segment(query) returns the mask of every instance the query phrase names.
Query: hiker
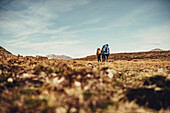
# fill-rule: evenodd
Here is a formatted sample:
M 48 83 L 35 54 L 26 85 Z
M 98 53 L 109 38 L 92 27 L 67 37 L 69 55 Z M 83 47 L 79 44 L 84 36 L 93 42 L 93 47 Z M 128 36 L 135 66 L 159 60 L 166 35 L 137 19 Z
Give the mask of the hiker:
M 110 45 L 106 44 L 104 50 L 105 58 L 106 62 L 108 62 L 108 58 L 110 53 L 110 50 L 108 46 Z
M 102 49 L 104 52 L 104 57 L 103 55 L 104 59 L 103 61 L 109 62 L 108 61 L 108 59 L 110 52 L 108 45 L 109 46 L 108 44 L 105 44 Z
M 98 61 L 99 62 L 101 62 L 101 52 L 100 48 L 98 48 L 96 53 Z
M 102 48 L 101 55 L 102 53 L 102 61 L 104 62 L 105 61 L 105 57 L 104 50 L 105 44 Z

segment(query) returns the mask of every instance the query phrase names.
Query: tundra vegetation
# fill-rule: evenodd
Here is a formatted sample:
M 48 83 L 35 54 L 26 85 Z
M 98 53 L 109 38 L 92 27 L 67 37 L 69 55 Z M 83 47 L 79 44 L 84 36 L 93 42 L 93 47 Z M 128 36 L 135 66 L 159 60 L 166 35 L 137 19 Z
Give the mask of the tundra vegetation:
M 106 113 L 123 112 L 131 113 L 132 112 L 170 112 L 170 51 L 154 52 L 126 53 L 122 54 L 112 54 L 110 57 L 109 62 L 97 62 L 96 56 L 88 56 L 87 58 L 67 60 L 47 59 L 46 57 L 33 57 L 29 56 L 25 57 L 19 55 L 17 56 L 13 55 L 0 46 L 0 112 L 15 112 L 19 113 L 22 112 L 29 113 L 27 112 L 37 113 L 41 112 L 48 113 L 89 113 L 96 112 L 94 113 L 102 112 Z

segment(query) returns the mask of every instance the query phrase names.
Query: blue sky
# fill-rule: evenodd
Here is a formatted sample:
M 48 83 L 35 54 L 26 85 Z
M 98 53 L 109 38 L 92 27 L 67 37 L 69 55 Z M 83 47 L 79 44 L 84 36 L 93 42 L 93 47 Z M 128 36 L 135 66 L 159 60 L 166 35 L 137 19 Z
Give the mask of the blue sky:
M 96 48 L 101 47 L 108 42 L 111 52 L 111 53 L 126 52 L 148 51 L 154 48 L 159 48 L 167 50 L 170 50 L 170 0 L 0 0 L 0 46 L 2 46 L 11 52 L 16 55 L 18 54 L 26 56 L 34 55 L 32 56 L 41 55 L 56 54 L 60 55 L 62 54 L 77 58 L 78 57 L 84 57 L 88 55 L 92 55 L 96 53 Z

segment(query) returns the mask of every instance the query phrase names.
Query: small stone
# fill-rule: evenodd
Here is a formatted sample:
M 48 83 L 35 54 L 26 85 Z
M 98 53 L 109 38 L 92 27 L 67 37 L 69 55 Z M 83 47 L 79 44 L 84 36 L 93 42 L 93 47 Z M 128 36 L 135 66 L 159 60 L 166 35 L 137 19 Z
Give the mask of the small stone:
M 75 86 L 79 87 L 77 86 L 81 86 L 81 83 L 77 81 L 74 82 Z
M 57 77 L 53 79 L 52 82 L 54 84 L 58 84 L 64 81 L 66 79 L 63 77 L 60 79 Z
M 88 63 L 88 65 L 91 69 L 92 68 L 94 67 L 92 63 Z
M 89 74 L 87 74 L 87 77 L 91 77 L 91 75 Z
M 55 73 L 50 74 L 54 77 L 58 75 Z
M 84 90 L 88 90 L 89 88 L 89 86 L 85 86 L 84 89 Z
M 11 83 L 13 82 L 13 79 L 12 78 L 8 78 L 7 81 Z
M 56 109 L 56 113 L 66 113 L 66 109 L 63 107 L 59 107 Z
M 163 89 L 158 87 L 157 87 L 153 90 L 157 91 L 161 91 Z
M 69 110 L 73 113 L 76 112 L 76 108 L 72 108 Z
M 35 77 L 35 75 L 34 74 L 24 73 L 22 76 L 22 77 L 27 78 Z
M 30 74 L 27 73 L 23 74 L 23 77 L 28 77 L 28 75 Z
M 165 71 L 161 68 L 160 69 L 159 67 L 158 72 L 162 72 L 161 73 Z
M 108 76 L 109 78 L 113 78 L 115 71 L 112 69 L 108 69 L 107 72 L 108 72 Z
M 46 74 L 43 70 L 41 73 L 40 71 L 40 76 L 43 77 L 47 76 L 46 75 Z
M 76 92 L 74 88 L 64 88 L 65 93 L 70 96 L 74 96 L 78 93 L 79 93 L 77 90 Z

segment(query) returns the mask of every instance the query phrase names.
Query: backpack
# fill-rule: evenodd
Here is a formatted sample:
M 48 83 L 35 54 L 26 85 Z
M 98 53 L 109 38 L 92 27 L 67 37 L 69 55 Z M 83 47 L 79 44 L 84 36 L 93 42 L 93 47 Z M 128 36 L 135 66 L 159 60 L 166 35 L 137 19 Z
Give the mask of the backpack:
M 109 52 L 108 51 L 108 47 L 105 47 L 105 53 Z
M 98 55 L 102 53 L 100 52 L 102 51 L 98 50 Z

